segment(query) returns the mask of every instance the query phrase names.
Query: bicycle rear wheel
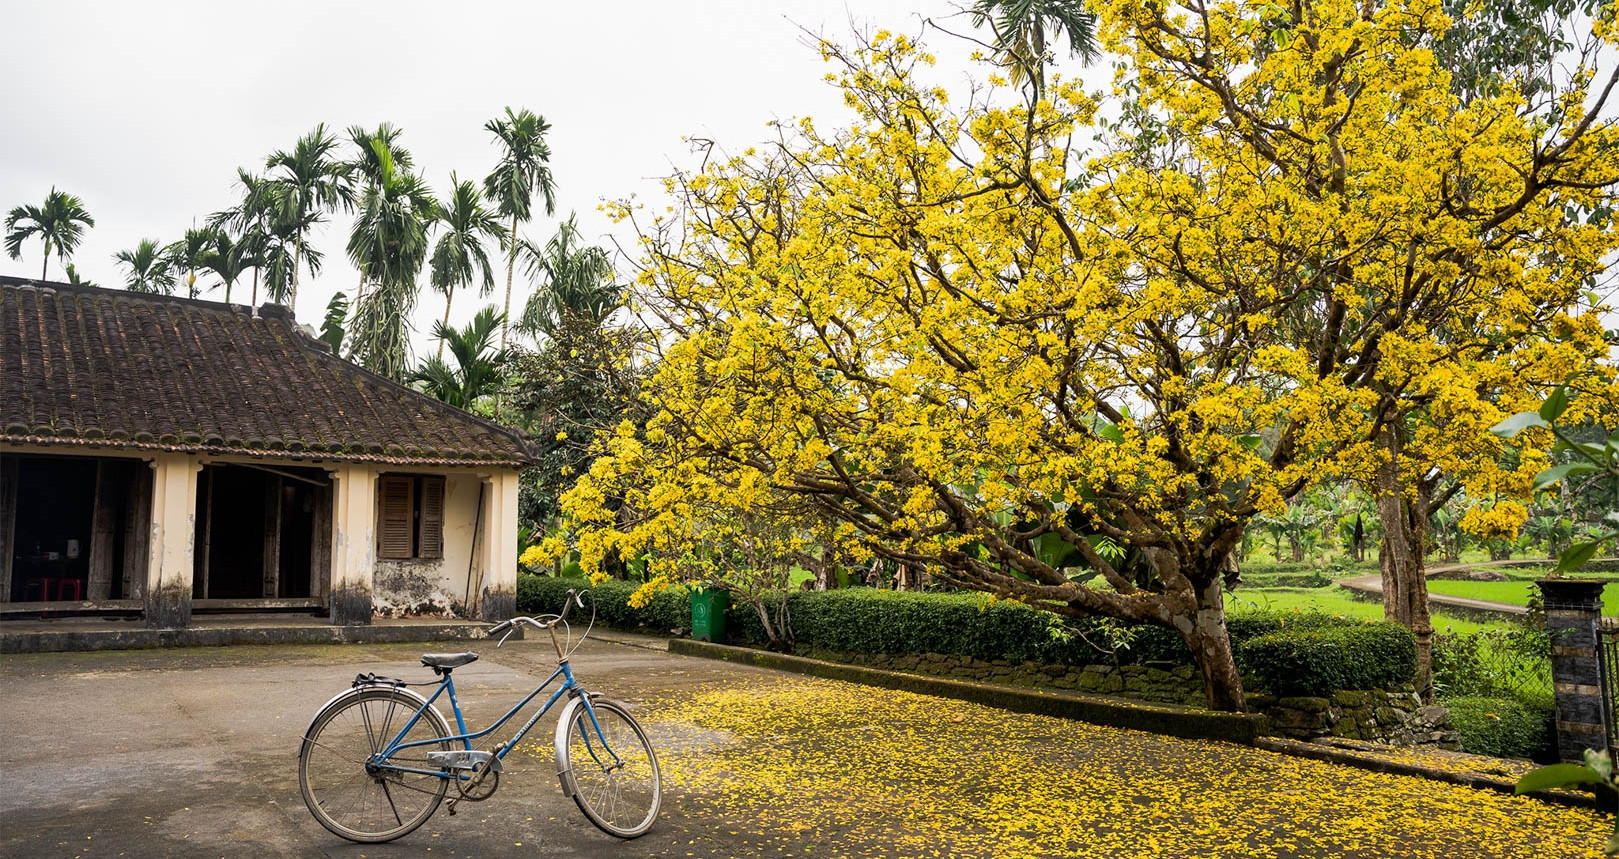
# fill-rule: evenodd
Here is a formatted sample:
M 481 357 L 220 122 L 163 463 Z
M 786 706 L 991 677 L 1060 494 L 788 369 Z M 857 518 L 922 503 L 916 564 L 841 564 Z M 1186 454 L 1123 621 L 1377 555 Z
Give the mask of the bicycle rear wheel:
M 564 792 L 571 796 L 587 818 L 600 829 L 619 838 L 630 839 L 644 834 L 653 825 L 661 804 L 660 772 L 657 759 L 645 732 L 622 704 L 594 697 L 587 708 L 583 698 L 570 707 L 558 726 L 557 744 Z
M 318 822 L 336 835 L 359 843 L 389 842 L 416 829 L 434 813 L 446 793 L 449 779 L 430 773 L 400 772 L 391 766 L 436 772 L 443 770 L 427 761 L 427 752 L 452 749 L 449 740 L 402 750 L 379 766 L 372 757 L 395 738 L 425 702 L 414 694 L 391 688 L 370 688 L 333 702 L 314 719 L 299 752 L 299 782 L 304 801 Z M 427 741 L 452 736 L 442 716 L 429 705 L 401 742 Z

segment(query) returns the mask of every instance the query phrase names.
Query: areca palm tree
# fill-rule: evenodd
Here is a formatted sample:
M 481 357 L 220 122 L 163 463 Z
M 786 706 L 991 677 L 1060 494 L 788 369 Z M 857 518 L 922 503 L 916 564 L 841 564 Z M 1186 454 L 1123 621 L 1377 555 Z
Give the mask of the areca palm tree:
M 469 410 L 479 400 L 498 391 L 505 378 L 506 353 L 495 346 L 495 334 L 503 322 L 497 308 L 491 305 L 480 310 L 467 326 L 456 330 L 442 322 L 435 324 L 434 336 L 447 344 L 456 366 L 452 367 L 440 356 L 430 359 L 412 373 L 409 381 L 420 384 L 425 392 L 456 407 Z
M 597 246 L 584 246 L 574 216 L 570 216 L 541 250 L 529 247 L 528 273 L 539 278 L 538 287 L 527 303 L 518 326 L 521 331 L 553 339 L 564 326 L 582 323 L 597 328 L 622 305 L 623 292 L 615 282 L 612 262 L 606 251 Z
M 360 271 L 368 289 L 355 304 L 351 336 L 350 357 L 369 369 L 396 380 L 403 379 L 407 370 L 409 318 L 417 297 L 417 279 L 429 250 L 428 230 L 438 218 L 438 205 L 420 176 L 397 168 L 384 142 L 373 142 L 379 161 L 378 181 L 363 191 L 347 246 L 348 256 Z
M 213 243 L 218 230 L 209 227 L 187 229 L 183 239 L 167 246 L 164 250 L 177 281 L 185 286 L 189 298 L 195 299 L 199 293 L 197 282 L 198 271 L 204 268 L 204 258 Z
M 256 307 L 261 272 L 266 272 L 273 252 L 280 243 L 273 229 L 274 213 L 280 209 L 281 187 L 268 179 L 238 168 L 237 186 L 242 190 L 242 197 L 236 205 L 211 215 L 207 223 L 213 227 L 234 232 L 233 242 L 245 267 L 253 269 L 252 294 L 251 303 Z M 279 291 L 273 286 L 270 291 L 274 295 Z
M 249 267 L 256 267 L 257 261 L 248 242 L 235 240 L 222 229 L 213 229 L 209 244 L 200 257 L 199 268 L 218 277 L 220 282 L 208 288 L 223 286 L 225 290 L 224 301 L 229 304 L 234 283 Z
M 375 130 L 368 130 L 359 125 L 350 126 L 346 131 L 356 155 L 342 165 L 351 190 L 349 201 L 351 205 L 358 202 L 365 188 L 376 183 L 381 175 L 382 162 L 373 143 L 380 143 L 392 159 L 394 170 L 409 170 L 414 167 L 411 153 L 398 142 L 403 130 L 383 121 Z
M 443 231 L 434 249 L 431 261 L 431 285 L 445 296 L 444 317 L 441 328 L 447 329 L 454 292 L 459 287 L 471 285 L 477 275 L 481 274 L 480 296 L 488 296 L 494 285 L 491 263 L 484 245 L 484 238 L 492 238 L 504 245 L 507 234 L 497 214 L 485 208 L 479 191 L 474 182 L 459 180 L 453 172 L 451 178 L 452 193 L 443 208 Z M 440 338 L 438 357 L 442 359 L 445 340 Z
M 972 9 L 974 24 L 991 26 L 1000 62 L 1009 68 L 1012 81 L 1017 84 L 1026 79 L 1033 80 L 1037 99 L 1044 88 L 1044 72 L 1047 52 L 1063 35 L 1069 40 L 1070 54 L 1088 63 L 1099 55 L 1095 35 L 1095 15 L 1087 9 L 1087 0 L 976 0 Z
M 549 164 L 550 150 L 544 139 L 551 127 L 545 120 L 526 109 L 514 112 L 507 106 L 505 117 L 491 120 L 485 126 L 496 138 L 503 151 L 499 163 L 483 181 L 485 195 L 496 207 L 499 214 L 511 222 L 506 244 L 508 253 L 508 274 L 502 315 L 509 318 L 511 307 L 511 295 L 518 252 L 518 224 L 530 220 L 534 193 L 538 191 L 543 199 L 546 215 L 555 213 L 555 183 Z M 503 320 L 500 345 L 503 350 L 507 340 L 507 324 Z
M 126 269 L 126 288 L 132 292 L 170 295 L 175 285 L 175 280 L 170 261 L 161 243 L 154 239 L 142 239 L 135 249 L 121 251 L 114 255 L 114 260 Z
M 299 139 L 291 151 L 277 150 L 266 159 L 267 177 L 279 190 L 273 216 L 273 232 L 284 241 L 290 241 L 292 248 L 289 285 L 287 293 L 288 307 L 295 309 L 300 268 L 307 267 L 312 277 L 319 272 L 319 256 L 306 248 L 309 230 L 325 220 L 326 211 L 352 204 L 352 194 L 345 180 L 346 164 L 335 157 L 339 141 L 327 132 L 323 123 Z
M 43 240 L 43 257 L 41 280 L 46 278 L 51 253 L 54 248 L 60 262 L 65 265 L 82 239 L 85 227 L 93 227 L 96 223 L 86 210 L 82 200 L 74 195 L 59 191 L 53 186 L 42 206 L 20 205 L 10 211 L 5 222 L 5 248 L 11 259 L 20 259 L 23 241 L 36 237 Z
M 381 180 L 382 162 L 378 152 L 386 152 L 391 159 L 394 170 L 408 171 L 413 165 L 413 158 L 410 152 L 399 143 L 402 130 L 385 121 L 372 131 L 358 125 L 350 126 L 347 132 L 355 156 L 343 162 L 344 180 L 351 205 L 361 200 Z M 362 271 L 354 296 L 356 305 L 365 298 L 366 276 Z

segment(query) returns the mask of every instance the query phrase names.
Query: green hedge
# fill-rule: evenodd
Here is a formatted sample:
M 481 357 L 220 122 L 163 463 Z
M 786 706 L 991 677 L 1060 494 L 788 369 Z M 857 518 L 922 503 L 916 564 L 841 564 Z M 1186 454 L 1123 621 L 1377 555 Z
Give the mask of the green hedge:
M 519 614 L 531 615 L 556 613 L 561 610 L 567 590 L 574 589 L 585 592 L 586 619 L 594 606 L 597 623 L 610 627 L 630 630 L 649 629 L 665 634 L 690 628 L 690 599 L 682 589 L 670 589 L 659 594 L 645 607 L 636 610 L 628 606 L 628 598 L 640 587 L 636 583 L 619 580 L 607 580 L 593 587 L 587 579 L 519 575 L 517 590 L 517 609 Z
M 1254 688 L 1280 696 L 1326 696 L 1339 689 L 1387 689 L 1411 682 L 1416 664 L 1415 638 L 1408 629 L 1386 622 L 1345 626 L 1300 626 L 1259 635 L 1234 644 L 1239 670 Z
M 936 653 L 980 659 L 1061 664 L 1172 662 L 1191 665 L 1191 655 L 1176 632 L 1156 626 L 1131 627 L 1129 647 L 1110 656 L 1085 641 L 1106 642 L 1105 621 L 1091 620 L 1076 624 L 1079 633 L 1065 638 L 1052 636 L 1050 615 L 1018 603 L 1000 601 L 984 606 L 978 595 L 898 592 L 872 588 L 850 588 L 824 592 L 794 591 L 787 599 L 796 644 L 839 651 L 878 654 Z M 1281 695 L 1328 694 L 1336 689 L 1386 688 L 1409 683 L 1414 672 L 1415 644 L 1410 632 L 1393 624 L 1346 620 L 1323 614 L 1256 611 L 1231 612 L 1226 623 L 1241 670 L 1258 687 Z M 596 597 L 599 622 L 611 627 L 668 633 L 690 629 L 689 594 L 682 588 L 667 589 L 643 609 L 630 609 L 625 603 L 638 585 L 613 579 L 592 588 L 586 580 L 519 576 L 518 612 L 532 614 L 558 611 L 568 588 L 590 589 Z M 761 645 L 766 640 L 755 612 L 733 606 L 727 615 L 727 637 L 731 643 Z
M 1533 758 L 1541 756 L 1548 748 L 1552 737 L 1550 728 L 1553 716 L 1552 711 L 1526 706 L 1514 699 L 1462 696 L 1441 701 L 1449 711 L 1453 727 L 1458 733 L 1462 751 L 1496 757 Z

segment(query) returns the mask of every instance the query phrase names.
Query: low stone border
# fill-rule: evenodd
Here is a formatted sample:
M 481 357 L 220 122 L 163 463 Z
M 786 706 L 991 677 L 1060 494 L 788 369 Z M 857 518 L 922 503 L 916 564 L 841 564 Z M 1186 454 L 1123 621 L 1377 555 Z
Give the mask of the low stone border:
M 1352 751 L 1303 741 L 1273 737 L 1259 737 L 1253 744 L 1258 748 L 1282 754 L 1345 765 L 1375 772 L 1418 777 L 1440 782 L 1488 790 L 1510 795 L 1515 794 L 1515 782 L 1478 773 L 1454 772 L 1438 768 L 1380 758 L 1375 753 L 1359 754 Z M 1601 801 L 1595 794 L 1561 790 L 1530 793 L 1530 798 L 1561 805 L 1602 809 Z
M 1214 739 L 1250 745 L 1267 732 L 1267 720 L 1261 715 L 1211 712 L 1170 705 L 1129 702 L 1098 696 L 1036 690 L 910 674 L 823 661 L 753 649 L 671 638 L 668 652 L 790 671 L 803 674 L 968 701 L 1014 711 L 1068 718 L 1095 724 L 1134 729 L 1191 739 Z
M 201 628 L 8 632 L 0 623 L 0 653 L 78 652 L 123 649 L 261 644 L 396 643 L 483 639 L 485 625 L 472 623 L 321 626 L 287 626 L 205 627 Z

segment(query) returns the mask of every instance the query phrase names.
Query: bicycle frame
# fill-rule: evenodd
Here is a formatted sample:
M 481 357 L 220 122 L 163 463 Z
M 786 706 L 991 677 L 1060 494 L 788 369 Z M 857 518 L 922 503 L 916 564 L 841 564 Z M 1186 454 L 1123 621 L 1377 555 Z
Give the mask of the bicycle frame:
M 418 707 L 407 722 L 384 747 L 373 755 L 372 764 L 382 770 L 465 780 L 473 777 L 463 771 L 418 769 L 390 763 L 389 759 L 403 749 L 425 746 L 435 746 L 444 742 L 460 742 L 465 750 L 472 751 L 472 741 L 492 734 L 561 677 L 563 683 L 511 738 L 495 748 L 494 758 L 501 761 L 564 695 L 579 696 L 596 735 L 616 765 L 622 762 L 607 742 L 589 699 L 589 694 L 574 678 L 567 660 L 563 660 L 551 675 L 497 721 L 481 731 L 469 732 L 454 688 L 452 673 L 446 672 L 432 695 Z M 407 742 L 403 740 L 431 706 L 446 692 L 454 713 L 459 735 Z M 591 738 L 580 728 L 587 745 Z

